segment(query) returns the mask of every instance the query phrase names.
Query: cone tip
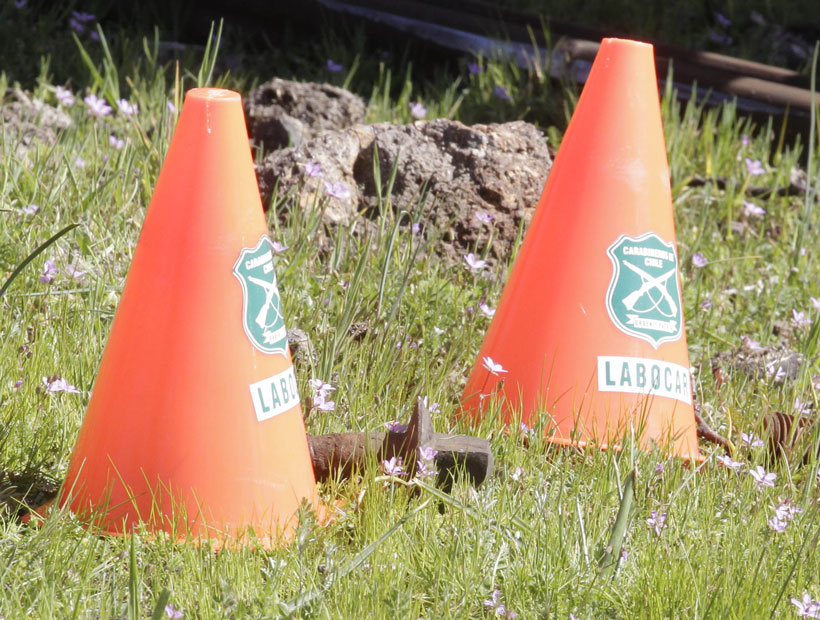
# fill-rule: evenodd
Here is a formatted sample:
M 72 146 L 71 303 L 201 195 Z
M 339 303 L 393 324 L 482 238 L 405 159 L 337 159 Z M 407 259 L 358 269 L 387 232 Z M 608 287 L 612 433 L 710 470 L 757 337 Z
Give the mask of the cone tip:
M 602 39 L 601 45 L 604 46 L 632 47 L 636 49 L 642 49 L 646 48 L 653 49 L 653 45 L 649 43 L 640 41 L 611 37 Z
M 241 101 L 241 96 L 238 92 L 226 89 L 210 88 L 196 88 L 189 90 L 186 94 L 186 98 L 188 98 L 213 101 L 213 100 L 224 101 Z

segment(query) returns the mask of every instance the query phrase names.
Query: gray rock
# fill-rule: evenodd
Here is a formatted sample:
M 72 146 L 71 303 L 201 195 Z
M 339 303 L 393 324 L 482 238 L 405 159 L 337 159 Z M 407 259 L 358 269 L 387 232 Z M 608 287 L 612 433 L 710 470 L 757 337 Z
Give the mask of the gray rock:
M 68 128 L 72 125 L 72 118 L 61 109 L 49 105 L 38 99 L 31 99 L 21 90 L 16 88 L 10 90 L 15 100 L 2 106 L 0 113 L 2 120 L 2 126 L 7 140 L 16 145 L 15 150 L 17 157 L 24 158 L 28 152 L 39 144 L 50 146 L 56 143 L 58 131 Z
M 310 210 L 317 204 L 324 206 L 323 219 L 327 224 L 347 224 L 362 211 L 372 214 L 378 211 L 379 196 L 373 153 L 378 152 L 378 171 L 384 189 L 395 165 L 396 174 L 390 199 L 393 208 L 413 212 L 419 208 L 426 209 L 420 222 L 442 233 L 439 249 L 445 254 L 463 253 L 484 245 L 493 233 L 489 259 L 508 259 L 520 227 L 529 225 L 552 163 L 545 139 L 537 127 L 522 121 L 500 124 L 467 126 L 459 122 L 441 119 L 404 125 L 382 124 L 353 126 L 343 130 L 323 132 L 303 144 L 271 153 L 257 167 L 260 188 L 266 205 L 276 186 L 279 197 L 290 191 L 296 194 L 299 208 Z M 321 164 L 321 176 L 311 176 L 306 168 L 309 161 Z M 328 190 L 333 184 L 341 184 L 348 195 Z M 493 220 L 489 223 L 478 218 L 477 212 Z M 426 202 L 420 207 L 420 199 L 426 192 Z
M 296 328 L 287 329 L 287 338 L 293 362 L 303 370 L 308 370 L 318 363 L 318 354 L 312 342 L 309 337 L 303 330 Z
M 346 128 L 362 121 L 366 112 L 365 103 L 360 97 L 344 89 L 327 84 L 305 83 L 289 81 L 276 78 L 253 90 L 245 100 L 245 109 L 250 135 L 257 144 L 263 144 L 266 151 L 302 144 L 323 130 Z

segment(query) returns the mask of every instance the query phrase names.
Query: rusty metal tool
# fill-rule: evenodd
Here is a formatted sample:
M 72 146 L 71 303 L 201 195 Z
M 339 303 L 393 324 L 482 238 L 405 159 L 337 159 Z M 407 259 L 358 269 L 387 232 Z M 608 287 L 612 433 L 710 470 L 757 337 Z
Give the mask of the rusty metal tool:
M 474 485 L 478 486 L 493 473 L 494 460 L 488 440 L 466 435 L 453 435 L 434 432 L 430 413 L 423 401 L 419 400 L 405 431 L 335 433 L 315 436 L 307 435 L 314 471 L 317 481 L 327 480 L 336 476 L 347 478 L 357 469 L 362 469 L 366 459 L 375 457 L 381 460 L 388 460 L 394 457 L 401 458 L 409 476 L 413 476 L 421 449 L 431 448 L 437 451 L 434 461 L 438 471 L 437 484 L 442 488 L 449 491 L 456 477 L 462 472 L 466 473 Z

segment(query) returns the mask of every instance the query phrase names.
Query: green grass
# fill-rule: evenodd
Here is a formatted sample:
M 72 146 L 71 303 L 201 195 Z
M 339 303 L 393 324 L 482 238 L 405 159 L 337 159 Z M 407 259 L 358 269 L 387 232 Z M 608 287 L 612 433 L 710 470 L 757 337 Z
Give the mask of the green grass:
M 498 474 L 479 489 L 459 484 L 448 497 L 420 484 L 416 493 L 383 477 L 375 462 L 357 479 L 320 488 L 326 502 L 341 502 L 336 520 L 321 528 L 305 514 L 295 542 L 285 549 L 214 552 L 138 532 L 133 538 L 101 538 L 68 513 L 54 513 L 40 528 L 22 524 L 9 505 L 0 515 L 0 618 L 163 618 L 166 603 L 192 617 L 477 618 L 493 616 L 485 602 L 499 589 L 499 599 L 520 618 L 670 618 L 794 616 L 791 596 L 820 596 L 817 462 L 801 465 L 799 458 L 769 463 L 761 449 L 740 452 L 739 459 L 777 472 L 775 487 L 757 489 L 750 475 L 716 466 L 713 446 L 702 446 L 709 462 L 698 471 L 627 444 L 622 452 L 567 451 L 515 432 L 505 435 L 486 423 L 477 429 L 457 428 L 491 438 Z M 4 281 L 34 250 L 67 225 L 78 224 L 25 267 L 0 300 L 0 468 L 33 483 L 63 479 L 144 214 L 176 119 L 166 105 L 204 78 L 200 56 L 183 59 L 179 71 L 158 61 L 149 38 L 145 46 L 118 30 L 108 34 L 109 55 L 84 38 L 91 64 L 84 62 L 72 38 L 51 43 L 61 50 L 58 81 L 47 62 L 31 81 L 31 95 L 55 105 L 54 87 L 69 78 L 79 102 L 68 110 L 74 122 L 52 147 L 38 147 L 21 159 L 13 140 L 3 139 L 0 161 L 0 280 Z M 671 172 L 690 350 L 704 417 L 740 446 L 739 432 L 755 430 L 768 410 L 791 411 L 794 399 L 815 402 L 817 312 L 809 300 L 820 295 L 816 210 L 798 195 L 750 199 L 745 187 L 784 185 L 802 156 L 800 145 L 777 148 L 778 127 L 752 127 L 729 106 L 708 110 L 695 103 L 680 105 L 666 92 L 663 113 Z M 476 278 L 463 267 L 416 250 L 442 231 L 415 235 L 386 209 L 372 238 L 361 240 L 344 227 L 335 232 L 332 252 L 316 253 L 318 219 L 282 205 L 269 216 L 273 237 L 290 247 L 276 264 L 288 325 L 308 331 L 320 354 L 315 369 L 299 368 L 300 391 L 308 395 L 308 378 L 318 377 L 337 385 L 335 413 L 312 412 L 306 421 L 310 433 L 378 428 L 387 420 L 406 419 L 418 395 L 442 403 L 436 430 L 447 429 L 489 320 L 466 308 L 497 301 L 508 265 L 497 266 L 498 278 Z M 486 73 L 470 77 L 464 61 L 416 75 L 409 56 L 373 57 L 362 39 L 329 32 L 321 43 L 291 48 L 278 73 L 270 65 L 265 74 L 336 80 L 369 97 L 368 121 L 409 122 L 408 102 L 422 100 L 432 116 L 446 116 L 471 122 L 531 118 L 559 140 L 573 88 L 538 81 L 503 63 L 485 60 Z M 813 324 L 793 331 L 787 343 L 810 358 L 798 380 L 782 386 L 732 373 L 718 392 L 709 372 L 709 358 L 745 336 L 773 345 L 773 324 L 790 320 L 792 309 L 806 311 Z M 137 117 L 90 118 L 80 100 L 88 88 L 109 98 L 127 97 L 141 106 Z M 634 497 L 620 512 L 625 554 L 616 571 L 599 571 L 631 471 L 635 470 Z M 803 510 L 781 534 L 766 525 L 777 502 L 789 498 Z M 243 90 L 261 78 L 253 74 L 216 74 L 213 83 Z M 59 374 L 82 393 L 44 393 L 41 378 Z M 361 342 L 344 336 L 354 321 L 369 321 L 372 329 Z M 743 199 L 754 201 L 768 211 L 762 218 L 742 217 Z M 687 182 L 694 176 L 727 178 L 726 190 Z M 38 280 L 47 258 L 61 270 L 50 285 Z M 750 178 L 744 157 L 766 162 L 766 174 Z M 645 522 L 653 510 L 668 517 L 658 536 Z M 499 101 L 491 92 L 497 82 L 511 89 L 513 103 Z M 323 72 L 328 56 L 347 67 L 342 75 Z M 49 13 L 25 27 L 49 33 Z M 71 263 L 89 272 L 77 281 L 65 273 Z M 699 251 L 709 259 L 706 268 L 695 268 L 690 258 Z M 112 134 L 126 141 L 121 151 L 108 144 Z M 732 221 L 745 221 L 745 232 L 732 231 Z M 31 216 L 22 210 L 33 203 L 41 208 Z M 793 244 L 803 229 L 802 254 Z

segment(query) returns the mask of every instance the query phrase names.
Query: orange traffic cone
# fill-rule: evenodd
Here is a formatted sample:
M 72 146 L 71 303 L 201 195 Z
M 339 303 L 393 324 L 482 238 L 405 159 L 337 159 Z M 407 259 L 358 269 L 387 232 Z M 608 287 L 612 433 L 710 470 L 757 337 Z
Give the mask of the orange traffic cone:
M 90 513 L 106 533 L 122 533 L 142 521 L 152 530 L 237 544 L 251 529 L 266 545 L 286 539 L 294 525 L 294 516 L 303 500 L 320 510 L 293 367 L 290 356 L 271 249 L 251 156 L 240 95 L 225 89 L 189 90 L 145 220 L 63 488 L 61 503 L 80 513 Z
M 529 425 L 542 414 L 549 416 L 544 432 L 551 441 L 567 445 L 617 445 L 627 432 L 639 437 L 644 448 L 656 443 L 687 459 L 699 459 L 692 399 L 688 353 L 683 318 L 669 176 L 651 44 L 606 38 L 602 43 L 558 153 L 536 211 L 468 381 L 462 401 L 462 412 L 481 419 L 493 405 L 498 408 L 507 422 L 519 415 Z

